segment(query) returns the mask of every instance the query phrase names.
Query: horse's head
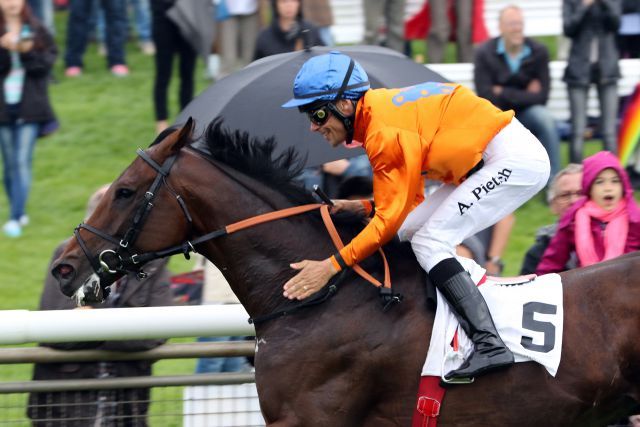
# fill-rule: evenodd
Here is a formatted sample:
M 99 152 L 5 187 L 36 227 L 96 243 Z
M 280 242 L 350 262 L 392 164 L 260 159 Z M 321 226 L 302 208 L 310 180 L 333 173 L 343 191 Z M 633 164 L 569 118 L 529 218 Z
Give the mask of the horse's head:
M 139 157 L 113 182 L 89 218 L 75 229 L 73 238 L 53 265 L 52 273 L 59 282 L 61 291 L 66 295 L 75 298 L 78 305 L 102 301 L 107 295 L 106 288 L 123 275 L 133 272 L 144 278 L 143 264 L 159 256 L 156 252 L 181 243 L 190 231 L 191 217 L 185 204 L 169 181 L 170 171 L 182 148 L 191 141 L 194 125 L 190 118 L 181 129 L 168 131 L 160 135 L 147 151 L 138 150 Z

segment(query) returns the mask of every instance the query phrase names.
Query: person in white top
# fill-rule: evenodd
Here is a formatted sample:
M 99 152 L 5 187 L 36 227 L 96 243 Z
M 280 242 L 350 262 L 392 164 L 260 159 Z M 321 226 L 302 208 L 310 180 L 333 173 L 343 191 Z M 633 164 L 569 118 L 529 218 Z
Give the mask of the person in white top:
M 261 27 L 260 10 L 261 2 L 257 0 L 219 0 L 216 5 L 218 11 L 217 16 L 219 20 L 220 54 L 221 59 L 219 79 L 241 68 L 250 63 L 253 57 L 257 36 Z

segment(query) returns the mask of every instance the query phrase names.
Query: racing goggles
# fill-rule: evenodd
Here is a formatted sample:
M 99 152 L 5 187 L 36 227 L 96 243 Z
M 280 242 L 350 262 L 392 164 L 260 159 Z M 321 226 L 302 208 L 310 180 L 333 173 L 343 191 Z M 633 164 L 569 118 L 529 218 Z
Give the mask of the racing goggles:
M 311 122 L 318 126 L 323 126 L 328 120 L 330 116 L 330 111 L 332 111 L 332 103 L 326 103 L 317 107 L 307 110 L 306 113 L 308 117 Z

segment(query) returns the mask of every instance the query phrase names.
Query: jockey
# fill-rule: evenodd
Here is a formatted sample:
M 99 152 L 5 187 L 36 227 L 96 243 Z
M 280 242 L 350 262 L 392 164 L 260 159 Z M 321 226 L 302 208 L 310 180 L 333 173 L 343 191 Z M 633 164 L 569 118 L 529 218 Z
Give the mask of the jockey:
M 549 159 L 543 146 L 514 116 L 514 111 L 502 111 L 458 84 L 429 82 L 401 89 L 371 89 L 365 70 L 347 55 L 334 51 L 312 58 L 303 64 L 294 81 L 293 98 L 284 104 L 285 108 L 297 107 L 309 117 L 311 131 L 320 133 L 334 148 L 342 143 L 361 142 L 373 168 L 374 202 L 337 200 L 331 212 L 347 211 L 373 215 L 372 220 L 349 244 L 329 258 L 321 261 L 304 260 L 290 266 L 300 271 L 284 285 L 284 296 L 291 299 L 304 299 L 322 288 L 334 274 L 361 261 L 398 234 L 401 240 L 409 241 L 420 264 L 451 306 L 463 328 L 474 344 L 474 352 L 459 369 L 446 374 L 447 379 L 472 377 L 487 370 L 513 364 L 514 356 L 499 337 L 485 301 L 468 273 L 455 257 L 455 247 L 464 239 L 493 224 L 520 206 L 544 187 L 550 172 Z M 424 176 L 445 184 L 424 200 Z

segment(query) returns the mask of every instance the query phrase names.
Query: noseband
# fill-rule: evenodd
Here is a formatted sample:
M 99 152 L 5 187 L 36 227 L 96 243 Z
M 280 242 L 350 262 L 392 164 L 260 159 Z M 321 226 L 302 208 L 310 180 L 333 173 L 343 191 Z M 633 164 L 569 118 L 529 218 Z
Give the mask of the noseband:
M 124 274 L 135 272 L 140 279 L 146 278 L 147 274 L 139 267 L 151 259 L 142 260 L 139 254 L 131 253 L 131 249 L 135 243 L 153 207 L 156 196 L 162 184 L 172 193 L 182 210 L 190 227 L 192 223 L 192 218 L 184 201 L 167 182 L 166 179 L 178 155 L 169 156 L 161 166 L 139 147 L 136 152 L 147 164 L 157 172 L 155 179 L 144 196 L 144 200 L 136 212 L 131 225 L 120 239 L 83 222 L 75 228 L 74 235 L 94 271 L 100 279 L 102 289 L 106 298 L 109 291 L 106 284 L 111 276 L 119 273 Z M 80 233 L 80 229 L 84 229 L 115 245 L 116 249 L 106 249 L 96 256 L 91 253 Z M 187 247 L 182 251 L 188 260 L 190 252 L 195 250 L 187 241 Z

